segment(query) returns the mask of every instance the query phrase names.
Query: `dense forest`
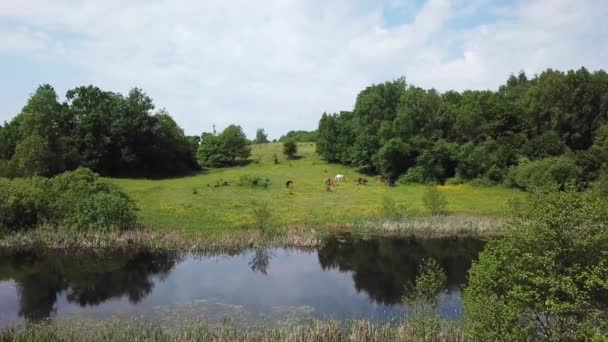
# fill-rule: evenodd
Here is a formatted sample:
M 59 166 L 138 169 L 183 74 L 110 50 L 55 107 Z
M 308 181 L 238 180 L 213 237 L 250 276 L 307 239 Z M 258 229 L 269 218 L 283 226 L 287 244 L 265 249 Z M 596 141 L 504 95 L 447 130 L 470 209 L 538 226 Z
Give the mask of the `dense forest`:
M 196 159 L 199 137 L 186 137 L 183 131 L 165 110 L 153 112 L 155 107 L 151 99 L 139 89 L 132 89 L 127 96 L 90 86 L 78 87 L 67 92 L 65 102 L 60 103 L 54 89 L 48 84 L 38 88 L 30 98 L 20 114 L 0 128 L 0 176 L 11 177 L 39 175 L 49 176 L 80 167 L 87 167 L 105 176 L 163 177 L 184 174 L 199 168 Z
M 562 72 L 549 69 L 530 79 L 523 73 L 511 76 L 497 91 L 448 91 L 443 93 L 408 85 L 404 78 L 368 87 L 358 94 L 353 111 L 323 115 L 319 123 L 317 145 L 317 152 L 328 161 L 352 165 L 370 173 L 375 172 L 398 177 L 405 182 L 459 183 L 473 180 L 486 183 L 507 183 L 524 188 L 556 181 L 560 183 L 570 180 L 587 182 L 595 180 L 608 162 L 608 74 L 603 71 L 590 72 L 584 68 L 574 71 Z

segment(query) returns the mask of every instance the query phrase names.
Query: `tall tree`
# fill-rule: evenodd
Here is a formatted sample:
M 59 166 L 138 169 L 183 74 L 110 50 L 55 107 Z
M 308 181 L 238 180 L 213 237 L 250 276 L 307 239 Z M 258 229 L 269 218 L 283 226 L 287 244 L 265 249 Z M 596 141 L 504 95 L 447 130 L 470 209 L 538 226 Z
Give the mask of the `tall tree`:
M 257 128 L 255 142 L 257 144 L 261 144 L 268 143 L 269 141 L 265 132 L 263 128 L 259 128 L 258 130 Z

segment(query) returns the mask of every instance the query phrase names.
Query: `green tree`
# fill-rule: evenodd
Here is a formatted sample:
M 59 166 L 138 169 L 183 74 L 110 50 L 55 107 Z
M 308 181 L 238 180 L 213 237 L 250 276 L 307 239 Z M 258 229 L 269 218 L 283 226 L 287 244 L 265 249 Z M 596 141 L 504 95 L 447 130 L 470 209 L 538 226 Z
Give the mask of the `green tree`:
M 269 141 L 265 132 L 263 128 L 259 128 L 256 132 L 256 137 L 254 141 L 257 144 L 261 144 L 268 143 Z
M 293 159 L 296 157 L 298 148 L 296 142 L 291 140 L 283 142 L 283 154 L 287 156 L 289 159 Z
M 520 208 L 510 227 L 510 234 L 503 239 L 490 242 L 470 271 L 468 287 L 464 291 L 463 299 L 466 315 L 466 333 L 471 340 L 586 340 L 608 335 L 608 256 L 605 252 L 608 248 L 608 206 L 604 198 L 593 192 L 581 192 L 570 186 L 563 191 L 545 189 L 534 191 Z
M 237 125 L 230 125 L 223 130 L 219 137 L 221 145 L 221 150 L 224 160 L 230 165 L 234 165 L 237 159 L 247 159 L 251 154 L 251 149 L 248 145 L 248 141 L 246 136 L 241 127 Z
M 19 143 L 16 148 L 15 154 L 11 160 L 12 170 L 19 176 L 26 177 L 39 175 L 44 176 L 48 176 L 52 174 L 51 167 L 55 156 L 50 149 L 47 140 L 46 140 L 38 135 L 30 135 Z
M 197 155 L 197 159 L 200 165 L 207 167 L 217 167 L 223 165 L 223 158 L 221 149 L 222 147 L 221 141 L 219 137 L 210 133 L 202 133 L 201 140 L 198 148 Z

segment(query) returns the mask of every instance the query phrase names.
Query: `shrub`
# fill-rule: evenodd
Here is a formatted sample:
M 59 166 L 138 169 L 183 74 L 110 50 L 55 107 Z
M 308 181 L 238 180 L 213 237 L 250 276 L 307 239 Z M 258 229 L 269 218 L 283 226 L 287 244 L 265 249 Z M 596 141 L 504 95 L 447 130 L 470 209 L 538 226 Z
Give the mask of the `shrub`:
M 605 173 L 601 174 L 599 178 L 596 186 L 598 190 L 600 195 L 606 198 L 608 198 L 608 172 L 603 172 Z
M 272 215 L 269 205 L 266 203 L 262 203 L 253 209 L 252 213 L 253 215 L 255 227 L 263 232 L 268 231 L 271 225 Z
M 290 159 L 294 159 L 297 154 L 297 148 L 298 150 L 297 144 L 294 140 L 289 140 L 284 142 L 283 147 L 283 153 Z
M 47 220 L 51 211 L 49 207 L 50 200 L 47 179 L 40 177 L 31 177 L 33 178 L 17 179 L 11 180 L 4 178 L 0 178 L 0 230 L 9 231 L 16 231 L 28 229 L 37 226 Z
M 445 322 L 437 315 L 438 301 L 439 294 L 446 288 L 447 282 L 447 276 L 445 272 L 437 262 L 433 259 L 424 260 L 419 269 L 419 273 L 416 278 L 414 285 L 408 287 L 402 301 L 409 306 L 409 310 L 407 322 L 412 328 L 412 340 L 419 340 L 426 341 L 436 340 L 437 336 L 441 335 L 442 328 L 445 326 Z
M 536 190 L 518 207 L 519 211 L 513 220 L 510 234 L 504 239 L 491 242 L 481 254 L 478 262 L 474 264 L 469 273 L 469 283 L 463 294 L 463 302 L 466 314 L 466 332 L 470 340 L 588 340 L 603 334 L 608 334 L 608 253 L 608 206 L 605 199 L 594 192 L 579 192 L 574 187 L 567 186 L 560 192 L 557 188 Z
M 446 179 L 445 183 L 449 185 L 459 185 L 464 183 L 463 179 L 460 176 L 456 175 L 456 176 Z
M 102 231 L 131 228 L 135 222 L 135 206 L 126 194 L 109 184 L 99 181 L 98 176 L 90 170 L 81 168 L 75 171 L 65 173 L 49 179 L 36 177 L 9 180 L 4 178 L 0 178 L 0 229 L 7 231 L 14 231 L 35 228 L 43 224 L 49 224 L 53 226 L 62 228 L 66 226 L 83 230 L 89 230 L 94 229 Z
M 425 175 L 425 172 L 423 168 L 418 166 L 416 167 L 409 168 L 405 175 L 403 175 L 400 179 L 400 183 L 425 183 L 429 182 Z
M 132 202 L 128 199 L 116 193 L 106 193 L 100 192 L 87 197 L 80 201 L 73 212 L 67 217 L 66 222 L 71 228 L 80 231 L 88 231 L 105 232 L 126 230 L 134 227 L 136 222 L 135 208 Z
M 270 179 L 257 176 L 244 175 L 240 177 L 238 185 L 241 186 L 247 186 L 255 188 L 256 187 L 261 187 L 266 188 L 268 187 L 270 183 Z
M 388 196 L 384 196 L 382 199 L 381 208 L 381 215 L 383 219 L 392 220 L 397 220 L 403 216 L 405 209 L 399 206 L 392 197 Z
M 429 212 L 433 216 L 445 214 L 447 213 L 447 207 L 448 203 L 445 195 L 441 192 L 437 186 L 430 186 L 427 190 L 423 196 L 423 203 L 425 207 Z
M 576 164 L 574 160 L 566 156 L 543 159 L 522 164 L 511 169 L 509 173 L 509 180 L 511 184 L 524 189 L 529 189 L 543 187 L 547 186 L 562 185 L 569 182 L 579 182 L 582 175 L 582 169 Z

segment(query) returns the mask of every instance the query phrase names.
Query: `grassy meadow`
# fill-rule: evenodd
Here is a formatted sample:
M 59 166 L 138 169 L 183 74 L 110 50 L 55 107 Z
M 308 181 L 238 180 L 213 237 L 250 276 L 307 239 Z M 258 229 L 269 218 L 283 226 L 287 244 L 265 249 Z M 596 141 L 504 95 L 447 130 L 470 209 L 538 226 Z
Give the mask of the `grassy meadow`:
M 328 164 L 316 155 L 314 143 L 299 143 L 298 160 L 288 160 L 282 153 L 282 143 L 271 143 L 252 146 L 252 162 L 245 166 L 207 170 L 194 176 L 161 180 L 131 179 L 108 179 L 113 183 L 121 187 L 137 202 L 139 219 L 145 227 L 194 233 L 211 233 L 250 227 L 254 221 L 252 209 L 266 204 L 272 212 L 272 224 L 278 227 L 305 226 L 325 226 L 350 224 L 358 219 L 375 217 L 380 213 L 383 199 L 387 195 L 410 215 L 425 215 L 422 199 L 426 185 L 398 185 L 393 189 L 367 175 L 368 185 L 356 185 L 353 180 L 362 175 L 353 168 L 336 164 Z M 445 193 L 448 201 L 448 208 L 451 213 L 481 216 L 500 216 L 505 210 L 510 199 L 519 197 L 522 193 L 516 190 L 502 187 L 479 187 L 470 185 L 440 186 L 441 191 Z M 324 180 L 337 174 L 345 174 L 346 181 L 339 184 L 328 192 Z M 263 183 L 268 179 L 268 186 L 244 184 L 239 184 L 242 177 L 260 177 Z M 285 183 L 288 179 L 293 181 L 293 189 L 286 189 Z M 275 164 L 274 155 L 278 156 L 279 163 Z

